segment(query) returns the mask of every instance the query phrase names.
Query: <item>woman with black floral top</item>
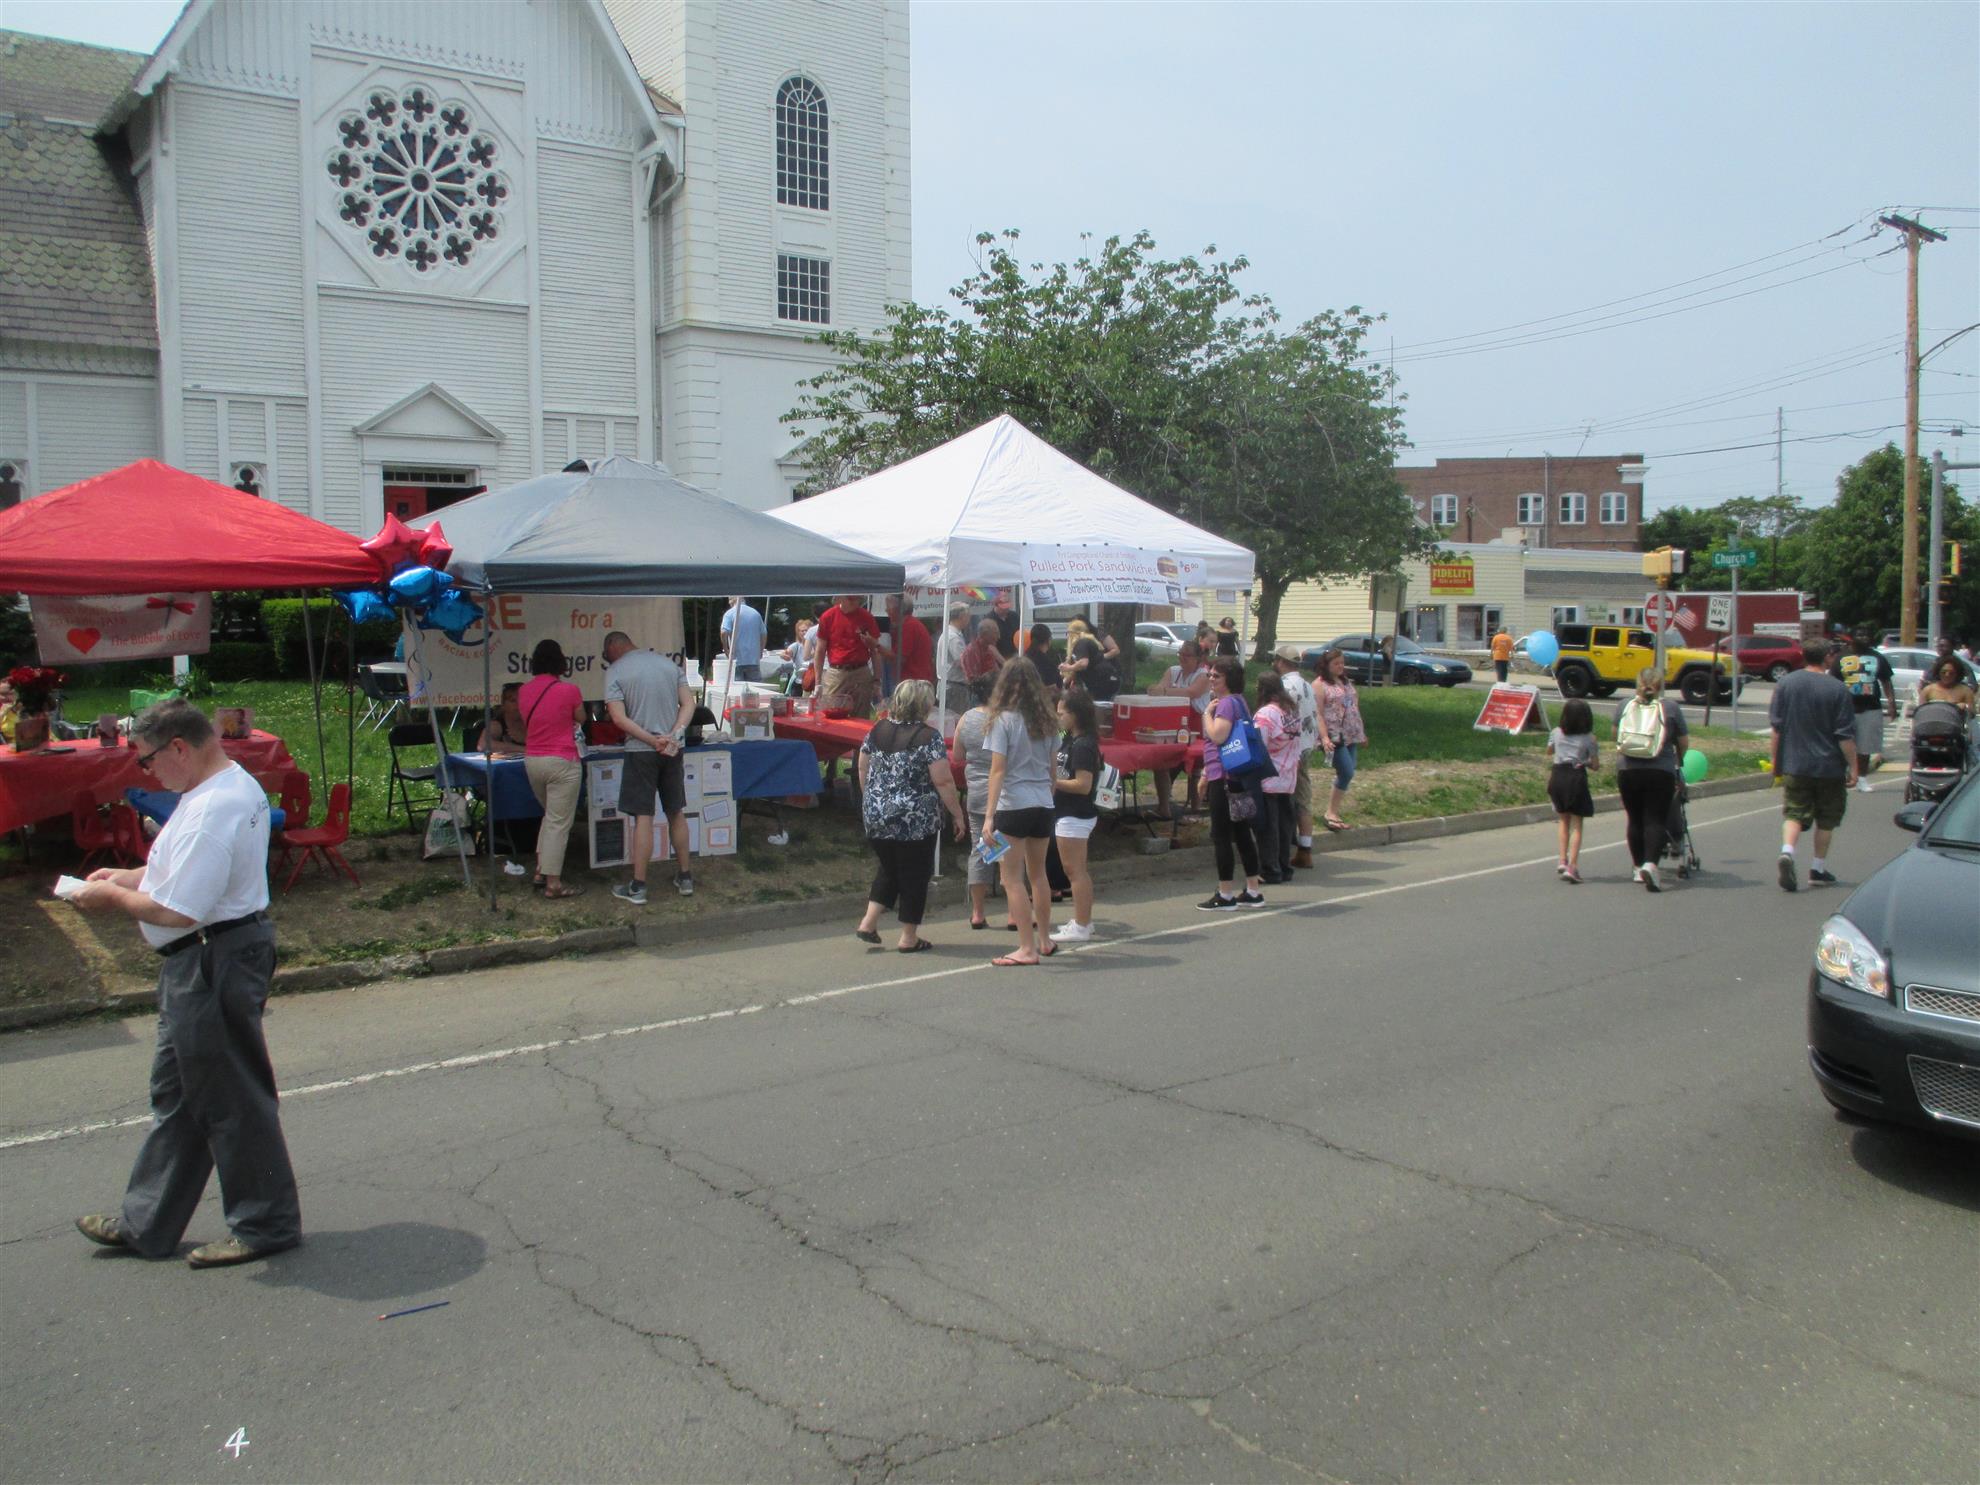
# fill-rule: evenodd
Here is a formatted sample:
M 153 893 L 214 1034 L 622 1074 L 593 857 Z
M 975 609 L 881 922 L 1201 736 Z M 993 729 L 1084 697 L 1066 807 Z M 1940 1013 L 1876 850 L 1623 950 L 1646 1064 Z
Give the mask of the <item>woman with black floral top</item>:
M 925 680 L 902 681 L 891 694 L 887 718 L 875 724 L 857 755 L 865 832 L 879 864 L 856 936 L 866 943 L 879 945 L 878 921 L 883 911 L 897 903 L 900 928 L 899 953 L 915 952 L 932 947 L 920 934 L 934 862 L 935 846 L 945 808 L 959 841 L 966 837 L 966 822 L 942 739 L 925 721 L 934 705 L 934 688 Z

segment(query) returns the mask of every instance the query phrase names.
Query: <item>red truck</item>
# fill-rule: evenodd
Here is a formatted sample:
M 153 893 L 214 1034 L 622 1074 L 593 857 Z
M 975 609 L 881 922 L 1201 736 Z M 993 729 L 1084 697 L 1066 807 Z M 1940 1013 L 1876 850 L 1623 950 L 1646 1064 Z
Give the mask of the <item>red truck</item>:
M 1738 639 L 1730 648 L 1742 672 L 1751 677 L 1776 680 L 1799 666 L 1804 598 L 1798 591 L 1741 592 L 1736 616 Z M 1730 636 L 1724 619 L 1713 625 L 1713 607 L 1727 605 L 1729 593 L 1693 592 L 1675 594 L 1679 605 L 1675 641 L 1700 650 L 1724 649 Z

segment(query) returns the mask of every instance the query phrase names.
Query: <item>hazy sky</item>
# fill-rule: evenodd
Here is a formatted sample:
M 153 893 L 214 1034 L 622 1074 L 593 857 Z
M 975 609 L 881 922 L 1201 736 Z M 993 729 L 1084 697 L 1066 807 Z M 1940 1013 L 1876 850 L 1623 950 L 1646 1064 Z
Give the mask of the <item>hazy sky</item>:
M 1151 230 L 1163 251 L 1248 255 L 1246 282 L 1293 318 L 1354 303 L 1388 315 L 1377 350 L 1393 336 L 1415 464 L 1441 456 L 1598 452 L 1646 454 L 1651 508 L 1774 490 L 1774 408 L 1786 407 L 1786 487 L 1811 503 L 1827 500 L 1841 466 L 1902 432 L 1904 259 L 1894 232 L 1868 237 L 1880 211 L 1914 210 L 1949 239 L 1922 252 L 1921 317 L 1925 347 L 1980 320 L 1980 8 L 1973 5 L 1078 5 L 1055 2 L 913 5 L 914 294 L 935 301 L 971 270 L 975 232 L 1017 226 L 1027 258 L 1076 255 L 1080 235 Z M 178 14 L 177 0 L 0 0 L 0 24 L 149 51 Z M 1921 448 L 1980 461 L 1980 329 L 1926 363 Z M 1554 338 L 1465 355 L 1476 346 L 1542 336 Z

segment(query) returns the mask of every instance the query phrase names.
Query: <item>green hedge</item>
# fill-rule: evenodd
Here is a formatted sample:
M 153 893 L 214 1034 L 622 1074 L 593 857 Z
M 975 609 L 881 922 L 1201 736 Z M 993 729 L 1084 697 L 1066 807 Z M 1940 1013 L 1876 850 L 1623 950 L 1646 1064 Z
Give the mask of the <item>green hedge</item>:
M 267 599 L 261 604 L 260 619 L 267 636 L 275 675 L 300 678 L 308 676 L 302 599 Z M 329 647 L 326 674 L 336 676 L 348 673 L 351 624 L 343 608 L 333 600 L 311 598 L 309 612 L 310 627 L 320 655 L 329 634 Z M 391 654 L 402 632 L 397 619 L 371 621 L 359 627 L 356 639 L 359 660 Z

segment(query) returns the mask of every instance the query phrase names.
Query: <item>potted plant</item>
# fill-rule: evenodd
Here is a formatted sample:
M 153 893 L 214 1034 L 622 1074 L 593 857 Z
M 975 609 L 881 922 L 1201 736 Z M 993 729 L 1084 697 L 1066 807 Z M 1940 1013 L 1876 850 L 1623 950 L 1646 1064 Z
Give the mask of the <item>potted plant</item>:
M 15 693 L 19 714 L 15 723 L 15 749 L 20 753 L 34 752 L 48 745 L 50 733 L 50 712 L 58 705 L 60 690 L 66 683 L 66 675 L 50 667 L 20 666 L 9 672 L 8 679 Z

